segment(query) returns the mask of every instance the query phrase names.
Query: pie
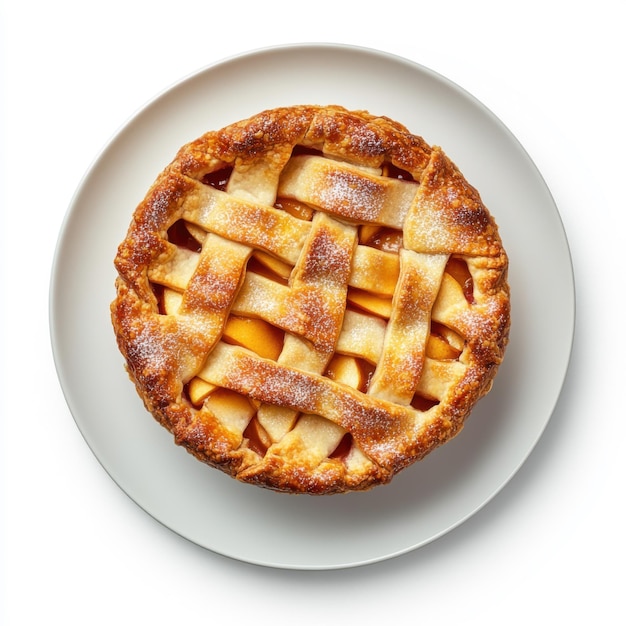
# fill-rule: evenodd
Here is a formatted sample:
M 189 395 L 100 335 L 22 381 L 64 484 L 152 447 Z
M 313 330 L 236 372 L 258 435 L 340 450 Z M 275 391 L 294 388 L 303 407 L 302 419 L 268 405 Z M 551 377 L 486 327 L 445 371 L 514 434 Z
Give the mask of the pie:
M 204 135 L 182 147 L 138 205 L 116 256 L 116 296 L 110 307 L 114 331 L 130 377 L 150 414 L 173 435 L 174 441 L 202 461 L 243 482 L 283 492 L 320 495 L 365 490 L 384 483 L 459 433 L 476 402 L 489 391 L 507 345 L 510 322 L 508 260 L 495 222 L 476 191 L 444 152 L 389 118 L 335 106 L 302 105 L 273 109 Z

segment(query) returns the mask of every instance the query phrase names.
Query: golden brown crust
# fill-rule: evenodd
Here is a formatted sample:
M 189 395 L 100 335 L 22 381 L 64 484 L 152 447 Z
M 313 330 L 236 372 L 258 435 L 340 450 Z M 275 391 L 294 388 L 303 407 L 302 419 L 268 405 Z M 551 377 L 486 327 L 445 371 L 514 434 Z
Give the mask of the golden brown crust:
M 440 148 L 432 147 L 393 120 L 339 107 L 298 106 L 271 110 L 205 135 L 183 147 L 141 201 L 115 259 L 117 296 L 110 308 L 114 330 L 130 376 L 149 411 L 193 456 L 243 481 L 285 492 L 319 494 L 361 490 L 390 481 L 394 475 L 457 434 L 475 404 L 489 389 L 507 345 L 510 320 L 507 260 L 495 223 L 478 194 Z M 251 321 L 271 329 L 266 344 L 252 349 L 231 327 Z M 365 314 L 357 302 L 366 291 L 375 292 L 374 304 L 391 308 L 391 313 Z M 364 227 L 396 241 L 396 250 L 364 242 Z M 335 372 L 338 354 L 349 362 L 355 381 Z M 178 240 L 173 230 L 184 222 L 188 241 Z M 276 354 L 272 354 L 273 336 L 278 336 Z M 291 201 L 300 213 L 286 210 Z M 192 392 L 194 384 L 207 391 Z

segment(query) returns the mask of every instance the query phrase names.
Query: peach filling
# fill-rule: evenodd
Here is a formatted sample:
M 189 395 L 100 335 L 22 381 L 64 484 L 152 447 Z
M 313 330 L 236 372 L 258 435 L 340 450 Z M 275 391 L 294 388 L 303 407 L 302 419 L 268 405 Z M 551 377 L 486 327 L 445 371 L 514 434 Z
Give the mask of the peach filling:
M 331 360 L 325 373 L 327 377 L 361 391 L 366 392 L 369 386 L 375 367 L 363 359 L 351 356 L 340 354 L 336 354 Z
M 461 285 L 466 300 L 471 304 L 475 302 L 473 293 L 474 289 L 473 279 L 470 272 L 467 264 L 463 259 L 453 256 L 448 261 L 445 271 Z

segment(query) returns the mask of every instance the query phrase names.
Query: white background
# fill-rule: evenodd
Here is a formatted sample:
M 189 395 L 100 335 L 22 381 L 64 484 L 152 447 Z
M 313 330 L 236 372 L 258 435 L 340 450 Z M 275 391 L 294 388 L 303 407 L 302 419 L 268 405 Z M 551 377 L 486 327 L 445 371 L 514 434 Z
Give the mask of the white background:
M 624 96 L 626 3 L 621 0 L 586 2 L 527 1 L 522 3 L 449 0 L 445 2 L 345 3 L 323 0 L 310 4 L 268 0 L 254 5 L 211 2 L 141 3 L 130 0 L 94 4 L 67 0 L 18 2 L 0 4 L 1 118 L 0 228 L 2 403 L 0 418 L 1 537 L 0 622 L 8 626 L 34 624 L 59 618 L 66 624 L 186 623 L 219 619 L 279 624 L 355 620 L 368 624 L 412 621 L 441 624 L 568 623 L 576 619 L 601 624 L 624 624 L 624 515 L 625 443 L 623 303 L 626 285 L 623 254 L 626 199 Z M 302 41 L 356 44 L 401 55 L 441 73 L 475 95 L 515 133 L 541 171 L 559 207 L 572 251 L 577 291 L 577 329 L 570 369 L 559 403 L 544 434 L 526 463 L 500 495 L 462 526 L 421 549 L 389 561 L 348 570 L 307 572 L 268 569 L 231 560 L 190 544 L 146 515 L 112 482 L 84 442 L 66 406 L 53 366 L 48 327 L 48 288 L 56 239 L 71 198 L 94 158 L 120 126 L 145 103 L 177 80 L 220 59 L 261 47 Z M 546 310 L 546 324 L 559 323 Z

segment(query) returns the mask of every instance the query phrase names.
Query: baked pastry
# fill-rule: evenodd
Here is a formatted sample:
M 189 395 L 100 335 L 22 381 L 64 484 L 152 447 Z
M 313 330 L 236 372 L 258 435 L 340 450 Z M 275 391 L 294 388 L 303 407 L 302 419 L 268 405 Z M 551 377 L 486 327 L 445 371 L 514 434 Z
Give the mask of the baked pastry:
M 334 106 L 293 106 L 266 111 L 186 144 L 161 174 L 138 207 L 116 257 L 116 297 L 111 306 L 113 327 L 129 374 L 150 413 L 173 434 L 175 441 L 201 460 L 243 481 L 287 493 L 327 494 L 368 489 L 390 481 L 394 475 L 458 433 L 475 403 L 489 390 L 508 341 L 510 310 L 507 257 L 495 223 L 476 191 L 444 153 L 390 119 Z

